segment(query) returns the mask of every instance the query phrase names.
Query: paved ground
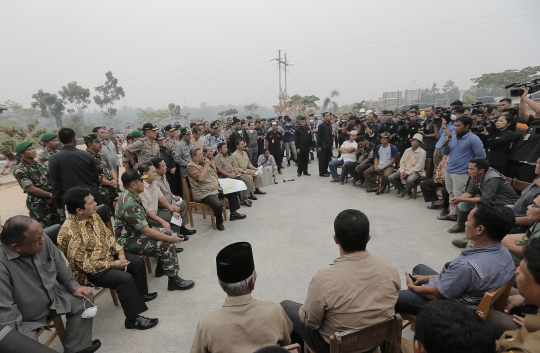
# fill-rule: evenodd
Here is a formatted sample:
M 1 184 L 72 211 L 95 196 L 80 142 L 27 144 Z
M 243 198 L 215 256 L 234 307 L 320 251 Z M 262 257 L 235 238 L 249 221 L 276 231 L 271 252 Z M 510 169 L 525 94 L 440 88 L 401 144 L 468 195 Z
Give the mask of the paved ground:
M 259 299 L 273 299 L 277 301 L 288 299 L 303 302 L 310 281 L 314 273 L 330 264 L 340 254 L 332 239 L 334 218 L 341 211 L 348 208 L 358 209 L 366 213 L 371 223 L 371 240 L 368 246 L 368 251 L 387 257 L 396 267 L 401 274 L 404 285 L 404 270 L 410 271 L 416 263 L 425 263 L 439 270 L 446 262 L 459 255 L 459 250 L 449 243 L 453 236 L 445 231 L 453 223 L 436 220 L 437 211 L 427 210 L 422 198 L 407 201 L 396 198 L 395 192 L 379 196 L 365 193 L 363 186 L 341 185 L 329 182 L 329 178 L 318 177 L 316 160 L 309 165 L 312 176 L 297 178 L 295 167 L 286 168 L 277 185 L 265 187 L 266 195 L 261 195 L 252 208 L 242 207 L 241 212 L 248 215 L 246 220 L 225 223 L 226 231 L 211 231 L 210 221 L 195 215 L 195 227 L 197 234 L 184 244 L 185 251 L 179 256 L 182 277 L 195 280 L 195 288 L 185 292 L 170 292 L 166 290 L 167 278 L 148 277 L 150 290 L 159 292 L 158 298 L 150 303 L 146 316 L 159 317 L 160 322 L 156 328 L 146 331 L 132 331 L 124 329 L 122 308 L 114 307 L 108 293 L 97 300 L 99 310 L 94 322 L 93 337 L 101 339 L 103 352 L 189 352 L 198 320 L 203 314 L 221 307 L 225 296 L 218 284 L 215 269 L 215 254 L 225 246 L 236 241 L 249 241 L 253 247 L 258 278 L 254 296 Z M 51 347 L 61 351 L 60 345 L 57 339 Z M 282 183 L 283 178 L 296 178 L 294 182 Z M 412 337 L 408 329 L 403 333 L 407 337 Z

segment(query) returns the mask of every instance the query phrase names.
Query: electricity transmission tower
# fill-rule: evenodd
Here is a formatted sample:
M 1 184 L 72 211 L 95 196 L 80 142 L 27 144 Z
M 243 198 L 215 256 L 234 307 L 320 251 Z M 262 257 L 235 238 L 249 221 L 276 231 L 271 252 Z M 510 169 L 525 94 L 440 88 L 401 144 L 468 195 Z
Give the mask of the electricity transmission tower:
M 289 64 L 287 60 L 287 54 L 284 54 L 284 60 L 282 60 L 281 55 L 281 50 L 279 50 L 278 53 L 278 58 L 273 59 L 270 61 L 276 61 L 278 62 L 279 74 L 279 96 L 278 96 L 280 105 L 282 102 L 282 98 L 287 96 L 287 66 L 292 66 L 292 64 Z M 281 81 L 282 70 L 284 73 L 284 89 L 282 89 L 282 79 Z M 283 64 L 283 69 L 282 67 Z

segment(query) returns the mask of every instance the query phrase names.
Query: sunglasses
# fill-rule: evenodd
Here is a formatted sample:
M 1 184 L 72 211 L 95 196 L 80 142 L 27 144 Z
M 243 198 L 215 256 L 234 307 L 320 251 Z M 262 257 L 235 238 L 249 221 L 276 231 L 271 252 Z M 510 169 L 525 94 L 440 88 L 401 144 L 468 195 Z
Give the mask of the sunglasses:
M 528 206 L 532 208 L 538 208 L 536 209 L 540 208 L 540 206 L 535 204 L 532 204 Z

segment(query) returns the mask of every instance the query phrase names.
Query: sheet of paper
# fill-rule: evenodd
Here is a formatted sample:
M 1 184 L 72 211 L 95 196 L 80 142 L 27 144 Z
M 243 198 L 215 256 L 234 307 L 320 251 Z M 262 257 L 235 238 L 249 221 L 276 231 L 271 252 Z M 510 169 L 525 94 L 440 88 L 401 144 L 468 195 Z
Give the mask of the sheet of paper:
M 255 170 L 254 176 L 256 176 L 262 173 L 262 168 L 264 167 L 260 166 L 259 166 L 256 171 Z
M 182 226 L 182 220 L 181 218 L 177 218 L 173 216 L 170 223 L 180 226 Z
M 176 201 L 176 205 L 178 205 L 179 206 L 183 200 L 180 196 L 178 201 Z
M 238 179 L 222 178 L 224 179 L 219 179 L 220 186 L 222 187 L 224 195 L 225 194 L 227 194 L 240 191 L 247 190 L 247 187 L 244 182 Z

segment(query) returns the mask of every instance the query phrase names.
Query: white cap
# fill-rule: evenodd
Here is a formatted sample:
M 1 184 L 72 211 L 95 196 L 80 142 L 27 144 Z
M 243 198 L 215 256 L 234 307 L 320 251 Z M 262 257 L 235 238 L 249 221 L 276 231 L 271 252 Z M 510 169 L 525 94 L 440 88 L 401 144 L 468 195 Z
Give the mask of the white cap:
M 273 125 L 277 125 L 277 122 L 273 121 L 272 124 Z
M 361 113 L 367 112 L 366 111 L 366 109 L 364 108 L 362 108 L 358 111 Z
M 352 130 L 352 132 L 351 130 L 349 134 L 353 135 L 357 135 L 358 134 L 356 130 Z
M 366 115 L 374 112 L 371 110 L 367 110 L 366 113 Z

